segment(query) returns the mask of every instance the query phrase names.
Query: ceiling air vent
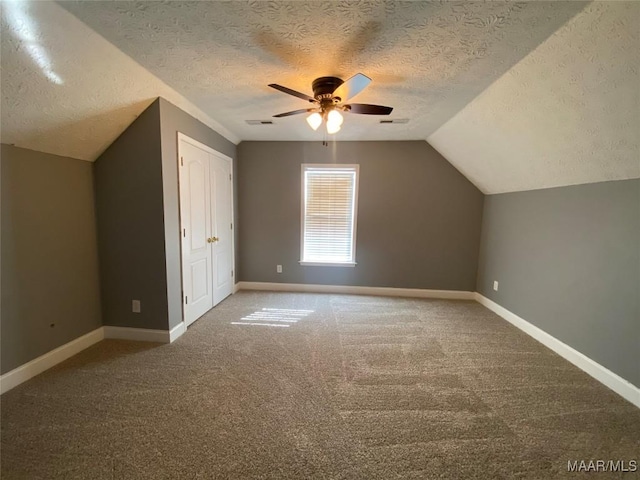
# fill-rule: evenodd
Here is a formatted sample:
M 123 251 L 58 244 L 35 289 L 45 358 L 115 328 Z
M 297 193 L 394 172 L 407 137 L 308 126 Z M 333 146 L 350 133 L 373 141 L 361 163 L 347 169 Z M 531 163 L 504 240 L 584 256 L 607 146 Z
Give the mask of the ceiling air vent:
M 404 124 L 408 123 L 409 119 L 384 119 L 379 121 L 380 124 Z
M 271 120 L 246 120 L 246 123 L 250 125 L 271 125 L 275 123 Z

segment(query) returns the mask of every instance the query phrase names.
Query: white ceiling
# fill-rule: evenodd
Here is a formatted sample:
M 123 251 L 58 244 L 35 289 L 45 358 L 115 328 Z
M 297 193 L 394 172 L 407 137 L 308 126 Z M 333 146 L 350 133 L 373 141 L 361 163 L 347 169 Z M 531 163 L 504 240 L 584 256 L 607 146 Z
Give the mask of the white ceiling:
M 2 2 L 2 142 L 93 161 L 154 98 L 161 95 L 235 142 L 242 140 L 322 140 L 322 133 L 310 131 L 302 115 L 276 120 L 276 126 L 249 126 L 244 120 L 270 118 L 273 114 L 305 107 L 305 102 L 266 87 L 275 82 L 310 94 L 312 79 L 328 74 L 347 78 L 360 71 L 373 79 L 371 86 L 352 101 L 394 106 L 391 118 L 409 118 L 409 124 L 379 125 L 379 117 L 349 114 L 337 140 L 391 140 L 426 139 L 486 193 L 640 176 L 637 168 L 639 119 L 638 96 L 638 3 L 606 2 L 592 4 L 570 1 L 540 2 L 349 2 L 307 1 L 285 2 L 43 2 Z
M 1 142 L 44 152 L 90 161 L 95 160 L 156 97 L 162 96 L 237 143 L 239 139 L 204 112 L 58 5 L 52 2 L 15 2 L 2 0 L 1 47 Z
M 640 45 L 637 37 L 640 32 L 640 4 L 628 2 L 600 2 L 591 4 L 499 79 L 426 140 L 485 193 L 499 193 L 640 177 Z

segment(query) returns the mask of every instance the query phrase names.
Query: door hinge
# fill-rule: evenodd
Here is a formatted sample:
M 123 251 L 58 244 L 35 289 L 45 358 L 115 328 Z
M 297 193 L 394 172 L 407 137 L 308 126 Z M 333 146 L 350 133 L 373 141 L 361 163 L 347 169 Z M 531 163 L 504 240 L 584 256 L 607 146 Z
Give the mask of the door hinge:
M 180 158 L 181 167 L 182 166 L 184 165 L 184 161 L 182 155 Z
M 230 226 L 231 229 L 233 229 L 233 223 L 231 223 Z
M 232 176 L 230 173 L 229 176 L 230 182 L 232 180 Z
M 189 297 L 185 296 L 185 304 L 188 304 L 188 298 Z
M 186 237 L 186 229 L 183 229 L 183 237 Z
M 233 278 L 234 273 L 233 269 L 232 271 L 231 269 L 231 275 Z

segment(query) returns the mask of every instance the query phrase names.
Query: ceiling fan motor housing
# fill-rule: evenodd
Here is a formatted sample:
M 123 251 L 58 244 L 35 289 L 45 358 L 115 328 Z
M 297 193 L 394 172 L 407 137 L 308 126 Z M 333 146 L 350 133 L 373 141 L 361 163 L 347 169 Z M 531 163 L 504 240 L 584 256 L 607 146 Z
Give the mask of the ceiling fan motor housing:
M 331 111 L 340 111 L 371 115 L 389 115 L 394 108 L 379 105 L 361 104 L 342 104 L 356 95 L 369 85 L 371 79 L 365 75 L 359 73 L 349 78 L 346 82 L 337 77 L 329 76 L 316 78 L 312 83 L 313 97 L 308 95 L 277 84 L 269 84 L 269 86 L 286 94 L 294 96 L 309 102 L 314 106 L 310 108 L 300 109 L 275 115 L 273 117 L 287 117 L 293 115 L 312 113 L 310 117 L 319 114 L 327 120 Z
M 333 93 L 340 85 L 344 83 L 342 79 L 335 77 L 321 77 L 316 79 L 312 83 L 312 87 L 314 94 L 315 100 L 321 101 L 324 99 L 331 99 Z

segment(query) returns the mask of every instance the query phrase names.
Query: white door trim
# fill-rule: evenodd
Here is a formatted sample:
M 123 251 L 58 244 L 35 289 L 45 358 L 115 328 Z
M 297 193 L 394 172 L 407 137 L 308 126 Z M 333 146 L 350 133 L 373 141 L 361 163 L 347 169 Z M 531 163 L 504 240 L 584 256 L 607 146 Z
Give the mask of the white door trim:
M 231 216 L 233 225 L 233 229 L 231 239 L 231 262 L 233 273 L 231 281 L 235 284 L 236 273 L 235 256 L 235 233 L 236 227 L 234 219 L 234 183 L 233 181 L 235 173 L 233 167 L 233 158 L 226 155 L 190 137 L 183 133 L 178 131 L 177 134 L 177 145 L 178 149 L 176 158 L 178 169 L 180 168 L 181 151 L 180 150 L 181 140 L 193 146 L 226 160 L 229 164 L 229 170 L 231 174 L 231 184 L 230 188 L 231 196 Z M 184 292 L 184 286 L 182 257 L 182 241 L 180 243 L 180 253 L 181 291 Z M 182 322 L 186 331 L 184 298 L 181 298 L 182 316 Z M 179 235 L 182 240 L 182 227 L 181 209 L 179 204 Z M 181 201 L 180 184 L 180 175 L 178 175 L 178 196 L 179 202 Z
M 206 151 L 209 153 L 222 157 L 230 162 L 233 167 L 233 159 L 230 157 L 188 136 L 178 131 L 177 133 L 178 142 L 183 141 L 187 142 L 196 147 Z

